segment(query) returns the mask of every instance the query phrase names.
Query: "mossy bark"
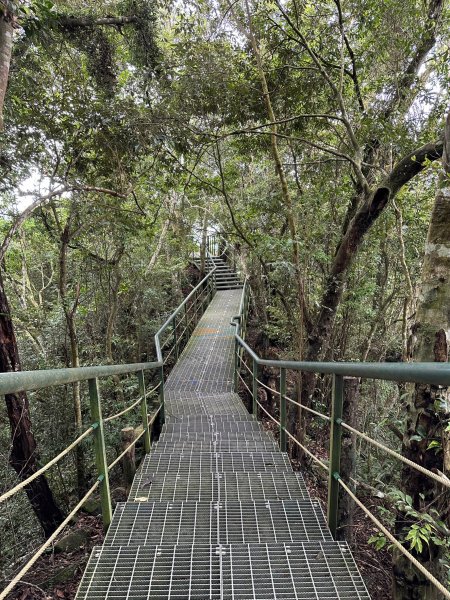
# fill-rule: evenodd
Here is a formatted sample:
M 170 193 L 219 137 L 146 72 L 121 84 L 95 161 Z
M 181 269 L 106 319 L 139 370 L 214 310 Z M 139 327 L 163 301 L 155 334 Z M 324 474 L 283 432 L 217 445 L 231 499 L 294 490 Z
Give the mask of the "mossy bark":
M 412 359 L 416 362 L 448 362 L 450 342 L 450 116 L 448 116 L 445 134 L 443 156 L 443 170 L 440 177 L 427 238 L 417 305 L 416 319 L 411 334 Z M 402 454 L 411 460 L 435 472 L 450 473 L 450 453 L 449 434 L 446 430 L 450 419 L 450 389 L 439 386 L 417 384 L 411 388 L 407 404 L 407 415 Z M 404 492 L 411 496 L 414 508 L 419 511 L 431 505 L 439 511 L 441 519 L 449 524 L 449 493 L 432 480 L 406 465 L 402 471 L 402 485 Z M 394 598 L 398 600 L 427 599 L 439 598 L 439 594 L 431 583 L 416 571 L 404 557 L 396 555 L 394 559 Z M 418 557 L 429 570 L 442 581 L 446 576 L 439 560 L 443 547 L 429 543 Z M 405 515 L 399 512 L 396 522 L 396 533 L 403 538 L 413 521 Z M 438 448 L 429 448 L 431 441 L 440 444 Z

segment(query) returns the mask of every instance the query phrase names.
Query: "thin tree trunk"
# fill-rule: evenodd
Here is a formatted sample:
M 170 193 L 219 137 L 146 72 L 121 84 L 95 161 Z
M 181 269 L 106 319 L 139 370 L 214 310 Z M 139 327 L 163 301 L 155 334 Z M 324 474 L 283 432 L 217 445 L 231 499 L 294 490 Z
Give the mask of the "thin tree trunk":
M 289 232 L 292 244 L 292 259 L 294 267 L 297 298 L 297 308 L 295 340 L 296 359 L 301 361 L 303 357 L 304 341 L 304 326 L 308 321 L 303 279 L 301 271 L 296 225 L 293 204 L 278 146 L 276 118 L 272 105 L 268 86 L 262 61 L 259 47 L 253 27 L 249 6 L 247 0 L 245 1 L 248 23 L 248 35 L 252 48 L 259 75 L 268 117 L 271 124 L 271 147 L 276 173 L 279 179 L 288 225 Z M 301 421 L 301 408 L 290 404 L 288 418 L 290 431 L 303 443 L 304 431 Z M 291 447 L 291 457 L 300 459 L 301 453 L 300 449 L 296 444 Z M 301 375 L 296 373 L 296 393 L 298 399 L 301 395 Z
M 59 289 L 63 310 L 65 316 L 70 343 L 71 359 L 71 367 L 76 368 L 80 366 L 79 354 L 78 337 L 76 328 L 75 315 L 78 304 L 79 296 L 79 285 L 77 285 L 76 292 L 76 297 L 71 307 L 67 297 L 67 258 L 68 246 L 70 239 L 70 216 L 61 234 L 60 241 L 59 268 L 60 266 L 59 281 Z M 81 434 L 83 430 L 82 405 L 81 400 L 80 385 L 79 381 L 72 384 L 72 400 L 73 406 L 75 427 L 77 435 Z M 85 477 L 84 452 L 83 444 L 82 443 L 77 446 L 75 453 L 76 457 L 77 483 L 78 495 L 82 497 L 86 489 L 87 482 Z
M 11 430 L 11 450 L 9 462 L 21 479 L 25 479 L 37 471 L 39 467 L 36 441 L 33 434 L 27 395 L 23 392 L 5 395 L 5 399 Z M 45 477 L 41 476 L 28 485 L 25 489 L 33 509 L 37 516 L 46 536 L 50 536 L 57 527 L 63 521 L 63 516 L 54 499 Z M 0 372 L 16 372 L 21 371 L 20 359 L 8 301 L 4 288 L 2 276 L 0 271 Z
M 200 268 L 201 274 L 203 277 L 205 273 L 206 259 L 206 246 L 207 242 L 208 220 L 208 216 L 205 210 L 203 221 L 202 230 L 202 236 L 200 248 Z

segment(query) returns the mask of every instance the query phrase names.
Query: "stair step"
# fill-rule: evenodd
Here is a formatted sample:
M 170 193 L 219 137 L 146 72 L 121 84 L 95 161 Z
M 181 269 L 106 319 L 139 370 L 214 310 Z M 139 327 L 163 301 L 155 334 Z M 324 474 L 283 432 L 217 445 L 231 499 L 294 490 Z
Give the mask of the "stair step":
M 142 477 L 142 473 L 139 469 L 132 486 L 129 497 L 130 501 L 178 502 L 179 501 L 205 502 L 219 501 L 223 502 L 238 501 L 300 499 L 305 499 L 309 497 L 302 477 L 292 472 L 286 471 L 260 473 L 244 472 L 207 473 L 193 472 L 187 475 L 183 474 L 159 474 L 152 477 Z
M 277 451 L 278 449 L 276 442 L 266 441 L 248 441 L 244 439 L 212 442 L 210 441 L 169 441 L 165 442 L 160 440 L 152 445 L 152 451 L 159 452 L 172 452 L 176 453 L 191 452 L 204 452 L 208 453 L 213 452 L 244 452 Z
M 94 547 L 77 595 L 77 600 L 116 600 L 122 598 L 129 600 L 222 600 L 226 599 L 241 600 L 321 599 L 370 600 L 369 596 L 347 544 L 327 541 L 288 544 L 182 545 L 171 545 L 131 547 Z
M 332 540 L 320 504 L 307 499 L 275 501 L 213 503 L 199 502 L 182 502 L 178 503 L 166 502 L 134 502 L 119 503 L 115 510 L 113 519 L 104 542 L 104 546 L 132 546 L 170 544 L 209 544 L 293 543 L 302 540 L 306 542 Z
M 272 452 L 258 452 L 252 453 L 244 452 L 222 453 L 214 452 L 209 454 L 205 453 L 187 452 L 180 454 L 169 454 L 158 452 L 153 452 L 146 456 L 137 476 L 142 480 L 152 475 L 174 472 L 185 474 L 196 472 L 206 472 L 210 474 L 220 472 L 256 472 L 279 471 L 293 471 L 287 454 L 278 451 Z
M 226 421 L 216 420 L 213 422 L 194 422 L 190 423 L 176 422 L 173 421 L 165 423 L 162 429 L 163 434 L 167 433 L 186 432 L 186 433 L 231 432 L 241 433 L 253 431 L 262 431 L 261 425 L 256 421 L 238 421 L 237 419 L 234 421 Z
M 247 413 L 246 415 L 236 415 L 236 413 L 230 413 L 228 414 L 215 415 L 207 414 L 194 414 L 177 416 L 172 414 L 166 418 L 166 423 L 180 423 L 187 424 L 191 423 L 195 424 L 204 423 L 214 423 L 222 421 L 224 422 L 229 421 L 247 421 L 256 423 L 255 417 L 251 414 Z
M 247 431 L 244 436 L 241 432 L 191 432 L 179 432 L 168 432 L 161 434 L 159 439 L 162 441 L 199 441 L 206 442 L 234 440 L 241 440 L 245 439 L 249 441 L 269 441 L 273 442 L 274 438 L 269 434 L 263 431 Z

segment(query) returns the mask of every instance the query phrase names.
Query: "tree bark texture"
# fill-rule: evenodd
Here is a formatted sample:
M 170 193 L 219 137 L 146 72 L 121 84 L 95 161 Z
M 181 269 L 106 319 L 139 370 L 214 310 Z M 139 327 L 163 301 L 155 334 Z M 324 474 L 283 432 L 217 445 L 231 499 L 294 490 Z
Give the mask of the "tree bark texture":
M 9 460 L 11 465 L 22 480 L 27 478 L 39 469 L 39 458 L 36 441 L 33 433 L 28 401 L 26 393 L 9 394 L 5 396 L 7 410 L 11 431 L 11 449 Z M 34 511 L 47 537 L 51 535 L 63 519 L 63 515 L 56 504 L 46 479 L 44 476 L 40 476 L 28 485 L 25 490 Z M 21 370 L 20 358 L 8 301 L 5 291 L 2 276 L 0 272 L 0 372 L 16 372 Z
M 0 3 L 0 132 L 4 130 L 3 110 L 5 97 L 8 84 L 10 66 L 12 54 L 14 25 L 14 16 L 9 2 L 5 2 L 2 0 Z
M 448 362 L 450 342 L 450 312 L 449 308 L 450 288 L 450 113 L 446 125 L 443 153 L 443 165 L 428 232 L 418 298 L 416 317 L 411 336 L 412 357 L 415 362 Z M 450 473 L 450 451 L 449 434 L 446 429 L 450 421 L 450 389 L 439 386 L 416 384 L 411 389 L 407 404 L 407 418 L 402 451 L 407 458 L 435 472 Z M 411 496 L 414 508 L 420 510 L 431 504 L 439 511 L 441 520 L 450 525 L 449 493 L 432 480 L 405 465 L 402 471 L 402 487 L 405 493 Z M 434 587 L 412 568 L 411 564 L 402 557 L 396 556 L 394 567 L 395 584 L 394 595 L 397 600 L 420 598 L 433 599 L 439 597 Z M 442 579 L 445 575 L 439 561 L 442 548 L 430 542 L 418 557 L 429 570 Z M 396 523 L 396 531 L 402 537 L 414 521 L 399 511 Z M 440 446 L 439 451 L 429 447 L 431 442 L 437 442 Z

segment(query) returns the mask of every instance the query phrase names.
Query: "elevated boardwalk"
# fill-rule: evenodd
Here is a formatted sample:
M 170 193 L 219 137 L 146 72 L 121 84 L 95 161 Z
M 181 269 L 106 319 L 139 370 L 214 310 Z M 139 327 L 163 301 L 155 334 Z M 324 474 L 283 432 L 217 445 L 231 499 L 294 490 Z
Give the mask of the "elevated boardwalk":
M 117 506 L 103 546 L 94 548 L 77 595 L 77 600 L 169 600 L 234 600 L 365 599 L 369 596 L 347 545 L 332 540 L 319 504 L 310 499 L 301 475 L 293 472 L 287 456 L 279 451 L 275 441 L 246 410 L 239 396 L 232 392 L 234 339 L 230 320 L 238 311 L 241 289 L 219 290 L 203 316 L 166 383 L 166 422 L 159 440 L 138 471 L 127 502 Z

